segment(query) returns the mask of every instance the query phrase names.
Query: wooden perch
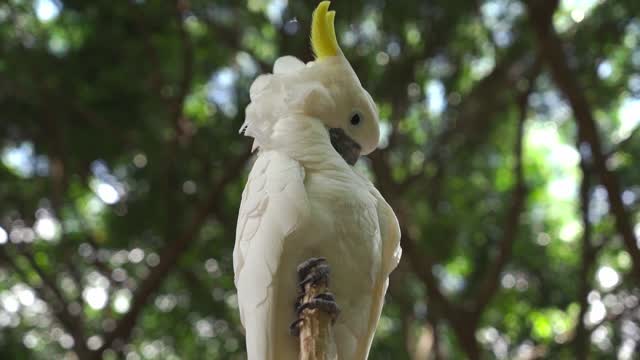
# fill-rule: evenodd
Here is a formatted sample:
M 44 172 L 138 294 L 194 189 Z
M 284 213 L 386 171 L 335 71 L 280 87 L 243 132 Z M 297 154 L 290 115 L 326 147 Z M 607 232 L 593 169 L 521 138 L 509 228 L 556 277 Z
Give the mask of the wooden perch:
M 300 310 L 298 323 L 299 331 L 300 360 L 338 360 L 337 352 L 332 325 L 339 311 L 332 294 L 329 291 L 329 267 L 325 259 L 312 258 L 301 264 L 298 268 L 298 273 L 304 288 L 300 287 L 299 302 Z

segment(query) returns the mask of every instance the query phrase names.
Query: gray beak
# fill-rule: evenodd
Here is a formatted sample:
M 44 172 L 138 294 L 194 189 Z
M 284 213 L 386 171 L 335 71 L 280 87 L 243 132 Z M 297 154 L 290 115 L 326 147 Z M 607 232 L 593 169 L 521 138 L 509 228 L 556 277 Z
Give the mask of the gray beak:
M 356 163 L 359 158 L 361 150 L 361 146 L 347 135 L 343 129 L 339 128 L 330 128 L 329 131 L 330 139 L 331 143 L 334 148 L 342 157 L 348 164 L 352 166 L 356 164 Z

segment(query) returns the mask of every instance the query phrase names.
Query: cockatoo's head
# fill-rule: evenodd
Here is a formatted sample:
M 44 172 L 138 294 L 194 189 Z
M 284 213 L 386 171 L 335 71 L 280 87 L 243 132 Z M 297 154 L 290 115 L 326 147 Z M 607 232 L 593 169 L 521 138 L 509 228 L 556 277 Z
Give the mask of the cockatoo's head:
M 316 57 L 316 61 L 307 65 L 322 77 L 317 80 L 325 86 L 331 99 L 332 107 L 324 109 L 320 108 L 314 109 L 318 118 L 322 120 L 329 130 L 332 145 L 349 164 L 354 165 L 360 154 L 366 155 L 376 149 L 379 141 L 379 128 L 377 108 L 369 93 L 363 88 L 357 76 L 339 46 L 337 41 L 334 23 L 335 11 L 328 11 L 330 1 L 322 1 L 313 13 L 311 33 L 311 44 Z
M 248 136 L 252 136 L 256 139 L 255 146 L 264 147 L 277 147 L 278 141 L 274 141 L 273 136 L 281 136 L 274 128 L 279 120 L 290 115 L 301 114 L 320 120 L 325 126 L 332 145 L 350 166 L 355 164 L 359 156 L 368 154 L 377 148 L 379 140 L 379 121 L 376 106 L 370 95 L 362 86 L 357 76 L 338 45 L 334 25 L 335 11 L 328 11 L 330 1 L 322 1 L 313 13 L 311 33 L 311 44 L 317 60 L 305 64 L 293 56 L 285 56 L 278 59 L 274 65 L 273 74 L 262 75 L 255 80 L 250 89 L 251 102 L 246 111 L 246 120 L 243 128 Z

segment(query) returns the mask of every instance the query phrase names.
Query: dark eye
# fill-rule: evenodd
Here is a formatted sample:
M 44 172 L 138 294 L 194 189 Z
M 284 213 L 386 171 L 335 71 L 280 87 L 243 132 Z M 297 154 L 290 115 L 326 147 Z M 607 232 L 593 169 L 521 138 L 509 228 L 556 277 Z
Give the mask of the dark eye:
M 362 115 L 358 112 L 354 112 L 351 116 L 350 123 L 354 126 L 356 126 L 360 124 L 362 120 Z

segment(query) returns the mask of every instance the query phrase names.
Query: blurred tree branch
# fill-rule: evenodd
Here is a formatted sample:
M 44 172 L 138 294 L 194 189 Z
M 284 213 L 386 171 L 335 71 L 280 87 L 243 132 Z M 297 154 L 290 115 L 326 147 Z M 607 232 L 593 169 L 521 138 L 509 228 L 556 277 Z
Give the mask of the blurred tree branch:
M 475 331 L 480 312 L 474 312 L 474 307 L 468 308 L 455 304 L 442 293 L 438 280 L 432 272 L 436 262 L 419 248 L 418 240 L 412 235 L 409 204 L 404 204 L 400 199 L 401 193 L 406 191 L 420 180 L 420 188 L 428 189 L 426 196 L 435 208 L 439 192 L 437 182 L 442 180 L 445 164 L 440 149 L 446 147 L 450 149 L 463 141 L 467 147 L 471 142 L 477 144 L 481 141 L 482 135 L 489 127 L 485 122 L 491 120 L 494 114 L 511 101 L 510 96 L 504 89 L 512 87 L 525 76 L 529 79 L 529 86 L 532 86 L 539 67 L 527 52 L 518 47 L 509 52 L 488 76 L 478 82 L 465 99 L 449 117 L 448 126 L 434 141 L 426 155 L 424 163 L 434 162 L 437 167 L 434 177 L 429 177 L 422 173 L 413 174 L 399 184 L 393 179 L 388 154 L 394 150 L 391 146 L 370 155 L 373 170 L 382 193 L 387 197 L 397 213 L 402 226 L 402 245 L 412 269 L 428 290 L 429 298 L 451 325 L 467 355 L 471 358 L 477 358 L 479 354 L 478 344 L 475 338 Z M 519 216 L 524 196 L 524 181 L 521 174 L 517 179 L 510 215 L 507 220 L 509 234 L 505 233 L 501 252 L 503 258 L 497 268 L 497 275 L 491 276 L 497 278 L 503 265 L 507 261 L 517 225 L 512 216 Z M 526 100 L 531 89 L 530 87 L 519 98 L 521 113 L 520 118 L 526 114 Z M 519 161 L 521 154 L 521 139 L 516 144 L 516 171 L 522 171 Z M 495 289 L 490 289 L 488 283 L 483 302 L 487 302 Z M 491 102 L 486 101 L 486 92 L 496 93 Z M 395 115 L 407 113 L 394 108 Z M 478 119 L 486 119 L 484 123 Z
M 173 10 L 179 38 L 181 58 L 181 75 L 177 81 L 178 85 L 177 95 L 167 101 L 170 126 L 173 131 L 167 142 L 166 179 L 166 213 L 165 236 L 166 240 L 172 238 L 176 235 L 174 223 L 178 214 L 177 207 L 175 203 L 175 190 L 179 189 L 179 185 L 177 169 L 177 160 L 181 136 L 184 134 L 183 123 L 189 121 L 184 118 L 184 113 L 183 109 L 185 100 L 191 88 L 194 74 L 194 64 L 193 46 L 192 41 L 185 27 L 185 22 L 186 14 L 189 10 L 189 5 L 187 0 L 176 0 L 175 5 Z
M 552 18 L 558 4 L 558 0 L 550 1 L 538 1 L 528 0 L 527 4 L 529 12 L 531 26 L 535 33 L 541 58 L 545 59 L 554 81 L 562 93 L 566 97 L 573 112 L 578 130 L 578 138 L 580 143 L 588 144 L 590 151 L 589 155 L 593 160 L 594 168 L 607 192 L 610 205 L 611 212 L 614 217 L 618 233 L 621 235 L 627 251 L 631 257 L 635 276 L 640 279 L 640 250 L 637 246 L 637 241 L 629 217 L 622 200 L 620 184 L 616 172 L 607 167 L 607 160 L 603 152 L 600 137 L 591 107 L 577 81 L 577 77 L 568 62 L 562 42 L 558 36 L 553 25 Z
M 638 312 L 640 308 L 640 304 L 638 302 L 632 306 L 627 306 L 623 308 L 620 312 L 608 312 L 602 319 L 588 327 L 586 331 L 587 338 L 590 338 L 591 334 L 597 329 L 607 323 L 614 323 L 626 317 L 631 318 L 635 318 L 636 320 L 640 320 Z M 608 293 L 613 294 L 621 286 L 619 285 Z
M 640 133 L 640 126 L 636 126 L 630 134 L 626 137 L 617 143 L 613 148 L 604 155 L 608 159 L 621 150 L 626 146 L 631 143 L 637 138 Z
M 521 46 L 515 46 L 506 50 L 504 55 L 487 76 L 477 82 L 457 106 L 449 108 L 442 116 L 447 119 L 443 128 L 428 146 L 425 152 L 425 165 L 433 161 L 436 166 L 436 175 L 442 175 L 443 167 L 441 163 L 463 145 L 470 147 L 476 146 L 485 141 L 487 132 L 492 126 L 496 113 L 508 106 L 511 101 L 511 94 L 505 90 L 516 86 L 519 80 L 523 78 L 529 78 L 537 66 L 537 60 Z M 424 170 L 410 175 L 401 184 L 400 189 L 409 189 L 415 183 L 425 178 Z M 487 97 L 487 93 L 495 94 L 495 96 Z M 443 149 L 447 149 L 447 153 L 444 153 Z
M 183 113 L 183 107 L 185 99 L 191 89 L 194 75 L 194 51 L 192 41 L 184 25 L 186 14 L 189 10 L 188 0 L 176 0 L 175 11 L 176 22 L 178 27 L 178 33 L 181 47 L 182 65 L 181 77 L 178 82 L 178 91 L 173 102 L 173 109 L 170 111 L 171 117 L 176 124 Z
M 591 288 L 592 267 L 596 259 L 597 251 L 593 244 L 592 235 L 592 226 L 589 218 L 591 183 L 591 169 L 586 159 L 582 157 L 580 164 L 582 172 L 582 178 L 580 186 L 580 206 L 583 229 L 582 242 L 582 253 L 579 283 L 578 301 L 580 308 L 576 323 L 574 343 L 576 350 L 576 358 L 580 360 L 587 359 L 589 355 L 589 341 L 586 327 L 585 326 L 585 317 L 588 307 L 588 294 Z
M 528 102 L 538 71 L 536 70 L 533 76 L 528 82 L 528 87 L 523 93 L 518 95 L 517 102 L 518 115 L 516 137 L 514 149 L 514 170 L 516 182 L 512 190 L 511 200 L 505 220 L 502 226 L 503 230 L 503 236 L 500 242 L 497 255 L 493 260 L 474 296 L 471 297 L 474 299 L 474 313 L 477 318 L 482 314 L 499 287 L 501 273 L 511 256 L 513 245 L 517 236 L 517 232 L 521 213 L 525 204 L 526 186 L 523 171 L 523 149 L 524 127 L 527 115 Z M 536 69 L 540 68 L 536 65 Z
M 247 50 L 242 43 L 242 33 L 235 29 L 231 29 L 215 21 L 205 14 L 201 14 L 201 19 L 204 20 L 218 42 L 226 47 L 228 51 L 246 51 L 250 53 L 252 51 Z M 261 73 L 270 73 L 272 69 L 272 65 L 257 58 L 254 53 L 252 56 L 253 60 L 257 63 Z M 197 9 L 193 10 L 197 12 Z
M 130 11 L 134 14 L 136 30 L 140 33 L 142 42 L 148 59 L 150 61 L 152 70 L 150 73 L 150 77 L 149 81 L 152 88 L 161 99 L 164 99 L 163 88 L 166 84 L 162 70 L 161 63 L 156 49 L 152 42 L 151 35 L 145 22 L 145 15 L 141 6 L 131 1 L 129 4 Z
M 311 59 L 304 32 L 312 5 L 289 2 L 280 15 L 262 2 L 216 2 L 175 0 L 169 2 L 104 2 L 53 1 L 60 12 L 44 22 L 37 4 L 11 1 L 6 7 L 8 23 L 0 21 L 0 107 L 7 126 L 0 126 L 0 224 L 7 233 L 0 244 L 0 277 L 7 284 L 0 294 L 0 328 L 12 317 L 0 344 L 0 352 L 99 359 L 113 350 L 123 357 L 148 345 L 192 359 L 214 349 L 220 358 L 242 357 L 240 326 L 234 306 L 229 250 L 244 160 L 235 160 L 246 143 L 231 130 L 241 118 L 255 64 L 260 73 L 271 72 L 271 61 L 278 55 L 299 55 L 303 60 Z M 486 154 L 510 161 L 522 145 L 501 145 L 496 137 L 510 134 L 514 94 L 520 92 L 539 58 L 555 64 L 543 49 L 537 51 L 530 45 L 537 24 L 527 23 L 518 2 L 336 3 L 340 40 L 364 86 L 389 118 L 389 145 L 370 157 L 378 187 L 400 215 L 405 252 L 400 267 L 392 275 L 385 315 L 395 322 L 392 331 L 380 332 L 371 357 L 481 358 L 499 342 L 479 345 L 479 329 L 495 328 L 501 338 L 508 323 L 500 318 L 505 310 L 520 321 L 515 337 L 509 337 L 507 358 L 533 340 L 534 356 L 599 356 L 605 353 L 590 343 L 590 333 L 604 324 L 615 347 L 627 320 L 637 320 L 634 307 L 619 313 L 605 302 L 607 314 L 599 323 L 583 322 L 590 309 L 587 296 L 595 287 L 594 274 L 601 249 L 606 263 L 612 253 L 617 262 L 625 255 L 609 225 L 612 215 L 599 219 L 598 169 L 581 130 L 576 145 L 589 168 L 583 168 L 580 207 L 584 232 L 580 252 L 568 254 L 577 244 L 554 241 L 560 226 L 540 209 L 554 196 L 539 194 L 558 174 L 546 174 L 537 150 L 527 155 L 526 194 L 517 194 L 518 184 L 524 182 L 521 165 L 513 164 L 515 176 L 501 174 L 492 179 L 494 163 L 484 162 Z M 634 72 L 629 45 L 638 6 L 630 1 L 604 2 L 585 12 L 583 20 L 559 34 L 566 52 L 560 55 L 572 72 L 563 75 L 589 100 L 591 117 L 614 108 L 625 96 Z M 623 184 L 635 184 L 638 176 L 634 169 L 638 129 L 609 148 L 609 127 L 601 135 L 604 159 L 615 160 L 621 187 L 614 191 L 637 193 Z M 531 312 L 547 309 L 573 317 L 566 304 L 579 304 L 579 320 L 573 330 L 545 340 L 532 337 Z M 83 289 L 96 271 L 110 280 L 105 308 L 100 311 L 83 302 Z M 5 163 L 5 152 L 24 148 L 32 152 L 30 162 L 45 160 L 47 168 L 26 176 Z M 120 198 L 115 204 L 103 199 L 95 184 L 103 183 L 90 166 L 98 159 L 118 181 Z M 637 299 L 636 270 L 626 275 L 615 290 L 600 295 L 621 300 Z M 227 101 L 211 99 L 217 78 L 212 78 L 221 69 L 231 68 L 236 76 L 223 90 L 234 96 Z M 528 289 L 501 290 L 501 276 L 508 266 L 527 277 Z M 33 213 L 45 208 L 57 230 L 54 240 L 41 239 Z M 47 302 L 42 318 L 34 319 L 20 294 L 22 283 L 31 288 L 38 299 L 34 309 Z M 546 79 L 531 101 L 538 117 L 557 101 L 546 99 Z M 161 264 L 146 256 L 146 265 L 121 256 L 132 243 L 148 255 L 160 253 Z M 558 0 L 530 2 L 550 24 Z M 12 230 L 23 227 L 34 230 L 34 243 L 15 243 Z M 594 70 L 602 64 L 611 66 L 614 75 L 599 81 Z M 107 342 L 99 351 L 88 350 L 87 338 L 95 336 Z M 176 302 L 169 309 L 154 306 L 155 293 Z M 439 97 L 445 113 L 429 111 L 425 101 Z M 477 61 L 490 61 L 490 74 L 477 78 Z M 519 239 L 550 234 L 548 246 Z M 511 189 L 494 191 L 498 176 L 509 179 Z M 202 272 L 202 262 L 215 257 L 216 271 Z M 626 208 L 631 225 L 637 210 L 638 199 Z M 124 298 L 129 308 L 119 318 L 113 312 Z M 192 180 L 197 190 L 180 192 L 182 181 Z M 510 301 L 515 300 L 531 309 L 522 315 Z M 228 171 L 236 172 L 224 187 L 216 188 Z M 34 336 L 47 340 L 32 349 L 27 342 Z M 57 334 L 73 337 L 73 348 L 68 348 Z M 4 304 L 5 296 L 20 307 L 14 312 Z M 558 128 L 559 142 L 565 145 L 564 125 Z M 163 334 L 164 328 L 176 324 L 174 334 Z M 207 247 L 213 251 L 209 256 L 193 249 Z M 471 199 L 488 200 L 476 209 Z M 500 164 L 500 171 L 510 173 L 511 165 Z M 432 96 L 428 87 L 435 83 L 439 90 Z M 497 35 L 510 35 L 508 46 Z M 142 154 L 143 166 L 131 156 Z M 496 208 L 503 216 L 490 218 Z M 455 219 L 466 211 L 469 219 Z
M 19 252 L 29 263 L 31 267 L 38 275 L 41 281 L 42 285 L 34 285 L 29 280 L 29 276 L 24 272 L 7 252 L 6 247 L 0 247 L 0 259 L 10 267 L 26 285 L 34 289 L 38 297 L 47 302 L 50 306 L 55 318 L 70 335 L 74 339 L 73 349 L 79 357 L 84 358 L 90 354 L 86 342 L 87 337 L 84 328 L 83 319 L 78 315 L 72 314 L 69 310 L 69 304 L 62 292 L 57 286 L 54 280 L 50 278 L 38 264 L 29 252 L 19 246 L 14 246 Z
M 209 215 L 220 211 L 219 207 L 224 192 L 224 188 L 239 175 L 250 155 L 249 150 L 229 162 L 232 164 L 216 184 L 212 186 L 212 190 L 206 201 L 199 206 L 191 224 L 180 237 L 169 243 L 160 251 L 160 262 L 139 285 L 134 294 L 130 308 L 117 322 L 114 330 L 107 334 L 103 345 L 95 354 L 99 356 L 117 340 L 127 341 L 140 314 L 151 297 L 160 287 L 165 279 L 177 263 L 181 255 L 186 251 L 196 238 Z

